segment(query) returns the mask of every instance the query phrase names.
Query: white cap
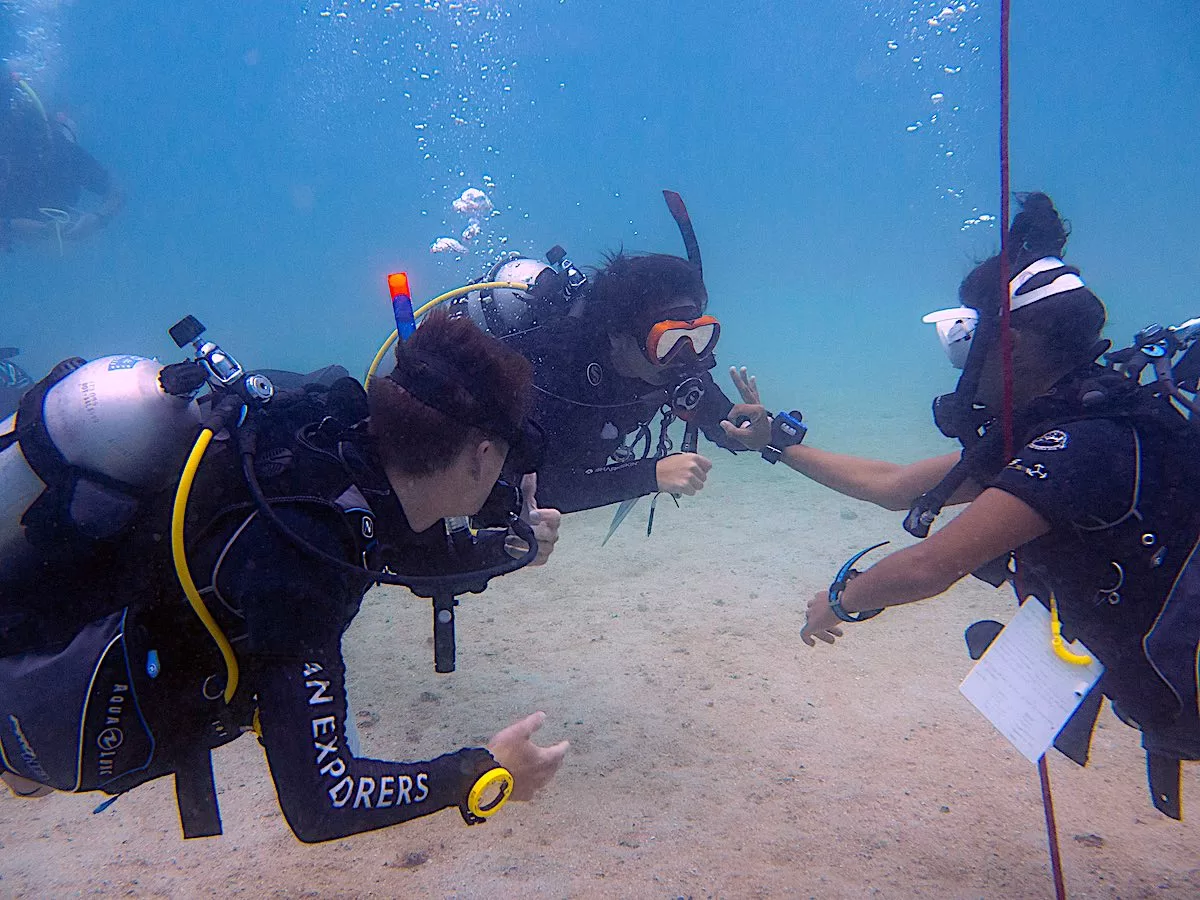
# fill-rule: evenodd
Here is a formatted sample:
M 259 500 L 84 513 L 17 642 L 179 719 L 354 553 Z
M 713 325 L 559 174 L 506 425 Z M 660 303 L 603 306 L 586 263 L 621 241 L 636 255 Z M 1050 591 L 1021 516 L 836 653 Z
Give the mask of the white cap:
M 956 369 L 963 370 L 979 320 L 978 311 L 969 307 L 957 307 L 930 313 L 924 316 L 922 322 L 936 326 L 938 336 L 949 360 Z
M 1067 267 L 1060 258 L 1046 257 L 1034 261 L 1010 279 L 1010 310 L 1014 311 L 1049 297 L 1086 287 L 1085 283 L 1075 271 Z M 943 348 L 954 368 L 963 370 L 980 317 L 976 309 L 968 307 L 957 307 L 929 313 L 923 317 L 922 322 L 935 325 Z

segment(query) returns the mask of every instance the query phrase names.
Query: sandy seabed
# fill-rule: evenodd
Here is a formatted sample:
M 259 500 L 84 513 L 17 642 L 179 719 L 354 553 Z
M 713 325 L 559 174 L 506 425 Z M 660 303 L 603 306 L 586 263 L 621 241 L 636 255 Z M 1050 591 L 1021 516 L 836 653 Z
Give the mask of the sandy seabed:
M 848 631 L 838 646 L 808 649 L 798 640 L 805 602 L 853 551 L 880 539 L 909 543 L 898 516 L 834 495 L 784 470 L 744 457 L 719 460 L 705 491 L 679 508 L 660 501 L 654 536 L 645 538 L 645 500 L 607 547 L 600 547 L 612 510 L 570 516 L 551 565 L 500 579 L 484 594 L 464 598 L 458 614 L 458 672 L 445 677 L 433 673 L 429 607 L 398 589 L 372 591 L 345 642 L 366 753 L 383 758 L 420 758 L 484 740 L 508 722 L 540 708 L 549 714 L 540 742 L 570 739 L 572 746 L 559 777 L 534 803 L 510 804 L 488 824 L 467 829 L 455 811 L 345 840 L 306 847 L 293 838 L 276 804 L 264 757 L 251 736 L 215 754 L 225 833 L 220 839 L 181 840 L 170 779 L 139 788 L 99 815 L 91 815 L 100 795 L 0 800 L 0 895 L 7 897 L 368 897 L 859 898 L 864 897 L 1017 898 L 1053 896 L 1037 773 L 957 692 L 969 665 L 961 632 L 979 617 L 1009 618 L 1011 594 L 966 581 L 942 599 L 894 611 Z M 1085 770 L 1056 755 L 1050 762 L 1069 896 L 1076 898 L 1200 897 L 1200 766 L 1185 769 L 1185 824 L 1163 818 L 1149 803 L 1138 736 L 1105 711 Z

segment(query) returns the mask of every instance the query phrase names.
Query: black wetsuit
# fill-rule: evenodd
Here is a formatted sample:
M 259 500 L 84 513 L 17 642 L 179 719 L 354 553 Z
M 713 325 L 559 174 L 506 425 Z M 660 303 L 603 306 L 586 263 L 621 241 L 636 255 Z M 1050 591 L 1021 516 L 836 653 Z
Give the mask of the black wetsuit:
M 43 221 L 42 208 L 69 209 L 78 205 L 85 190 L 101 197 L 110 190 L 110 174 L 94 157 L 64 134 L 57 125 L 48 126 L 40 117 L 27 116 L 14 118 L 0 115 L 0 224 L 16 217 Z
M 506 340 L 533 363 L 537 401 L 535 417 L 547 434 L 547 458 L 538 472 L 538 503 L 543 506 L 569 512 L 598 507 L 657 492 L 656 451 L 659 435 L 656 417 L 668 399 L 666 388 L 620 375 L 612 365 L 609 340 L 604 332 L 576 318 L 563 318 Z M 717 386 L 707 370 L 694 372 L 706 386 L 704 396 L 694 415 L 702 433 L 715 444 L 735 452 L 745 449 L 723 433 L 719 423 L 734 405 Z M 634 451 L 630 459 L 614 459 L 614 454 L 624 445 Z M 643 424 L 647 427 L 646 436 L 635 440 Z
M 335 569 L 305 554 L 256 517 L 225 555 L 215 581 L 224 602 L 245 614 L 246 656 L 253 669 L 245 688 L 257 696 L 263 743 L 282 810 L 294 832 L 303 841 L 321 841 L 382 827 L 460 804 L 477 778 L 496 764 L 484 749 L 466 749 L 423 762 L 395 762 L 355 756 L 347 745 L 346 673 L 340 643 L 370 585 L 364 579 Z M 371 501 L 380 533 L 396 540 L 387 554 L 397 569 L 417 555 L 438 550 L 429 544 L 445 541 L 439 525 L 422 535 L 412 534 L 394 497 L 375 494 Z M 339 516 L 297 509 L 284 512 L 291 527 L 316 546 L 348 560 L 354 557 L 354 543 Z M 224 547 L 229 529 L 242 526 L 243 516 L 206 542 L 208 552 Z
M 302 842 L 322 841 L 387 826 L 463 803 L 476 779 L 496 764 L 485 748 L 467 748 L 427 761 L 399 762 L 355 756 L 347 745 L 346 671 L 340 642 L 371 585 L 367 577 L 334 567 L 297 548 L 264 520 L 251 501 L 234 452 L 218 443 L 210 450 L 196 477 L 185 530 L 192 575 L 208 606 L 235 647 L 242 678 L 231 707 L 220 698 L 226 671 L 213 641 L 184 602 L 169 551 L 170 491 L 160 497 L 113 554 L 96 558 L 86 570 L 29 585 L 24 598 L 9 592 L 0 606 L 0 637 L 8 654 L 16 645 L 53 654 L 71 634 L 54 634 L 55 621 L 79 620 L 83 602 L 92 613 L 119 611 L 135 596 L 143 599 L 129 611 L 119 678 L 95 678 L 100 699 L 91 705 L 81 730 L 83 788 L 119 792 L 165 774 L 207 764 L 207 752 L 249 728 L 256 710 L 263 744 L 284 816 Z M 362 535 L 371 534 L 371 563 L 416 574 L 446 552 L 441 522 L 419 535 L 410 529 L 399 504 L 362 441 L 329 442 L 313 437 L 311 450 L 278 454 L 266 438 L 260 446 L 260 478 L 278 513 L 304 539 L 329 554 L 362 565 Z M 38 745 L 37 721 L 46 703 L 30 699 L 25 726 L 0 733 L 8 769 L 36 780 L 53 755 Z M 37 656 L 13 666 L 11 655 L 0 671 L 11 683 L 0 685 L 0 701 L 22 708 L 18 679 L 36 677 Z M 90 748 L 106 741 L 117 744 L 98 760 Z M 61 604 L 58 617 L 46 616 L 51 597 Z M 112 739 L 114 723 L 122 729 L 123 740 Z M 149 675 L 151 650 L 159 672 Z M 61 768 L 74 772 L 72 757 Z M 39 681 L 22 682 L 40 691 Z
M 990 484 L 1022 500 L 1049 522 L 1052 530 L 1017 551 L 1018 581 L 1046 601 L 1051 590 L 1057 598 L 1066 634 L 1080 639 L 1107 668 L 1098 688 L 1113 700 L 1119 712 L 1147 731 L 1147 749 L 1156 746 L 1188 759 L 1200 756 L 1200 728 L 1194 686 L 1170 686 L 1156 671 L 1145 653 L 1142 640 L 1154 628 L 1164 603 L 1196 539 L 1200 489 L 1189 445 L 1150 425 L 1120 418 L 1090 418 L 1046 424 Z

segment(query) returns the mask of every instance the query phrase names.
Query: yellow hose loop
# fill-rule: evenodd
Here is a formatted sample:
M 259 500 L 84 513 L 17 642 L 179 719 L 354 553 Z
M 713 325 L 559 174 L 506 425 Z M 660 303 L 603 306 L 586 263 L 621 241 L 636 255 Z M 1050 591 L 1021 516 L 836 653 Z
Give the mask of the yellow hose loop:
M 225 662 L 227 677 L 224 695 L 226 704 L 231 701 L 237 689 L 239 678 L 239 666 L 231 645 L 206 607 L 192 578 L 187 562 L 184 541 L 184 527 L 187 504 L 196 473 L 202 459 L 214 435 L 211 429 L 205 428 L 201 432 L 188 458 L 176 493 L 172 515 L 171 537 L 173 558 L 177 576 L 190 605 L 217 645 Z
M 471 284 L 448 291 L 432 299 L 415 311 L 414 318 L 419 319 L 438 305 L 474 291 L 506 288 L 521 291 L 529 291 L 530 285 L 525 283 L 492 281 Z M 368 386 L 388 351 L 398 339 L 398 332 L 394 329 L 376 354 L 368 368 L 363 387 Z
M 26 95 L 33 104 L 45 123 L 49 126 L 49 117 L 39 95 L 25 79 L 18 79 L 17 84 L 18 88 Z
M 1057 603 L 1052 595 L 1050 601 L 1051 627 L 1051 640 L 1052 648 L 1056 656 L 1065 662 L 1075 665 L 1089 665 L 1093 660 L 1091 656 L 1086 654 L 1077 654 L 1070 650 L 1061 635 L 1061 621 L 1058 614 Z

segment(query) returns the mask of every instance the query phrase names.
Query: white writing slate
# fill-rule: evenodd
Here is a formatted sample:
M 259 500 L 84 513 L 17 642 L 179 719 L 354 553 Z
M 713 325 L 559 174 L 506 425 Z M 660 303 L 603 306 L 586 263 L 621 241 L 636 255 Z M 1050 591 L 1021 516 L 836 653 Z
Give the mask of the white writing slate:
M 1104 672 L 1103 666 L 1095 660 L 1085 666 L 1061 660 L 1052 649 L 1050 613 L 1038 600 L 1023 603 L 1015 615 L 968 674 L 960 687 L 962 693 L 1026 758 L 1035 763 L 1043 756 L 1090 689 Z M 1075 653 L 1088 653 L 1078 641 L 1067 646 Z

